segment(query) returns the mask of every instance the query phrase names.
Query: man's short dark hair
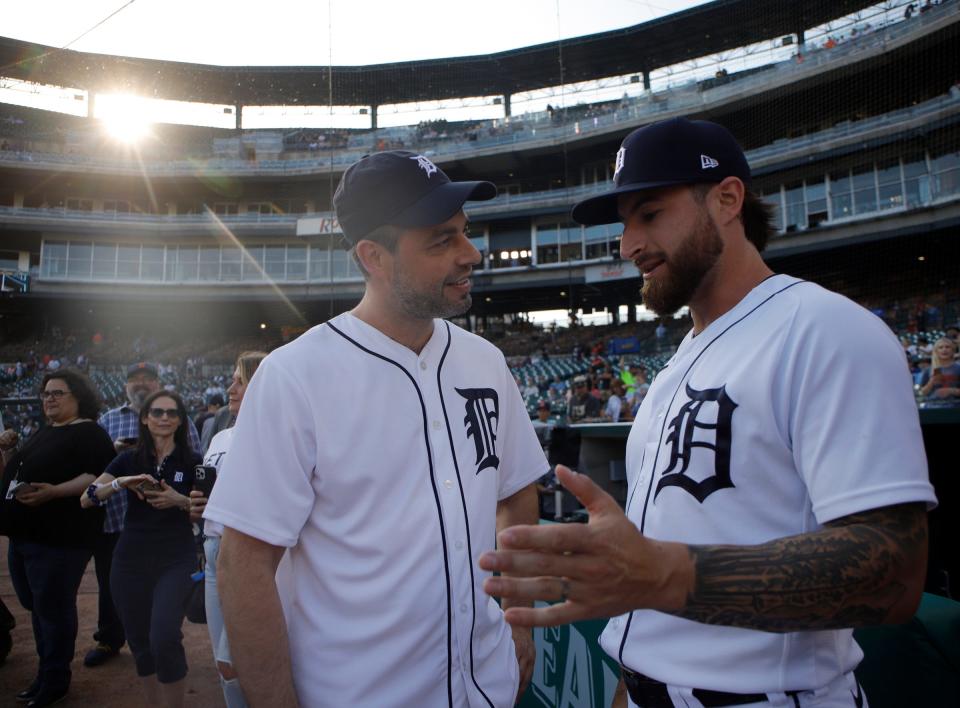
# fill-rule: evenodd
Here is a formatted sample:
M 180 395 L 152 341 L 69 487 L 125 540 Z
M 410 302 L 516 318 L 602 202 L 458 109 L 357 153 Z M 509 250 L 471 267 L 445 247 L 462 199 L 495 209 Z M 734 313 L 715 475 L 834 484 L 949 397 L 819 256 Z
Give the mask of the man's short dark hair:
M 764 250 L 770 238 L 775 232 L 773 221 L 774 215 L 774 208 L 748 189 L 745 189 L 740 218 L 746 237 L 756 248 L 760 253 Z M 691 186 L 691 191 L 695 199 L 702 204 L 707 194 L 717 184 L 711 183 L 704 183 Z
M 403 228 L 392 225 L 383 225 L 364 236 L 361 240 L 365 240 L 372 241 L 382 246 L 391 254 L 396 252 L 397 243 L 402 232 Z M 356 253 L 356 245 L 350 249 L 350 254 L 365 280 L 369 278 L 369 274 L 364 267 Z

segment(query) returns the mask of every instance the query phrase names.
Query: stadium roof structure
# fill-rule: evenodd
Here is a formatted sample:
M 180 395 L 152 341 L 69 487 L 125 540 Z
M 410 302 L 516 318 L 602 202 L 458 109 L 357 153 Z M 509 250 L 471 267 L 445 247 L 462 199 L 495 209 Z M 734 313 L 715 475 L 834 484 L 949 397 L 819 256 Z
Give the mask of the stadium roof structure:
M 378 105 L 488 95 L 510 95 L 547 87 L 648 71 L 811 28 L 868 6 L 868 0 L 718 0 L 630 27 L 486 55 L 360 66 L 230 67 L 85 53 L 0 37 L 0 76 L 103 93 L 132 93 L 151 98 L 235 105 L 329 105 Z

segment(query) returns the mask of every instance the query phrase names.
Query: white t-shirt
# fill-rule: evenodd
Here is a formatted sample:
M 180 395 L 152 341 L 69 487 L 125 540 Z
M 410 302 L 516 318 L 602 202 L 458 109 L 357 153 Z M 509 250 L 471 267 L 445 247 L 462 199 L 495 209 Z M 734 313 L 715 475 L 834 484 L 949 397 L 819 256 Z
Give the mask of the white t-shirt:
M 212 439 L 203 460 L 203 465 L 217 468 L 217 480 L 221 479 L 223 460 L 230 447 L 234 429 L 228 428 L 217 433 Z M 204 520 L 203 532 L 205 537 L 222 537 L 223 525 L 211 520 Z
M 350 314 L 343 314 L 268 355 L 249 384 L 223 475 L 215 487 L 204 516 L 271 544 L 289 548 L 290 574 L 279 586 L 284 605 L 296 691 L 303 706 L 513 706 L 519 674 L 511 635 L 498 604 L 481 590 L 486 574 L 476 564 L 479 554 L 494 547 L 496 504 L 535 481 L 549 469 L 516 385 L 500 352 L 486 341 L 438 319 L 432 337 L 418 355 Z
M 880 319 L 840 295 L 786 276 L 771 276 L 751 291 L 743 300 L 695 337 L 689 334 L 653 383 L 637 414 L 627 444 L 628 516 L 647 537 L 686 543 L 750 545 L 819 529 L 824 523 L 854 513 L 905 502 L 936 502 L 928 477 L 916 405 L 900 344 Z M 775 633 L 700 623 L 645 609 L 610 620 L 600 639 L 605 651 L 631 669 L 672 685 L 744 693 L 816 689 L 854 668 L 863 656 L 848 630 Z

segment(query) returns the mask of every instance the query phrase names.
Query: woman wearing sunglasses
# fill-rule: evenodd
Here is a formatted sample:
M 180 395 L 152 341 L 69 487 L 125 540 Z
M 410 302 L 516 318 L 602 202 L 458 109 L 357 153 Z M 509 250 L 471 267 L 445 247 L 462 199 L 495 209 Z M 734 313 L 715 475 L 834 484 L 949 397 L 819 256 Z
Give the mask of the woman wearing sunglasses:
M 76 601 L 79 585 L 103 521 L 102 513 L 81 510 L 75 499 L 114 458 L 114 450 L 108 434 L 96 423 L 101 398 L 87 376 L 69 368 L 45 374 L 40 393 L 47 425 L 28 440 L 21 449 L 9 457 L 0 487 L 0 532 L 10 537 L 8 556 L 11 580 L 20 604 L 31 613 L 33 632 L 40 665 L 33 683 L 16 694 L 16 700 L 32 708 L 42 708 L 60 700 L 68 693 L 78 625 Z M 0 704 L 9 705 L 7 696 L 0 695 Z
M 196 557 L 189 514 L 189 493 L 194 480 L 194 468 L 201 460 L 190 448 L 187 431 L 187 414 L 180 396 L 161 390 L 147 396 L 140 410 L 138 443 L 135 448 L 122 452 L 81 498 L 82 506 L 100 505 L 113 494 L 120 492 L 128 495 L 128 507 L 123 528 L 114 553 L 111 575 L 111 589 L 142 683 L 148 704 L 176 708 L 183 705 L 187 667 L 181 631 L 186 601 L 192 587 L 191 573 L 196 569 Z

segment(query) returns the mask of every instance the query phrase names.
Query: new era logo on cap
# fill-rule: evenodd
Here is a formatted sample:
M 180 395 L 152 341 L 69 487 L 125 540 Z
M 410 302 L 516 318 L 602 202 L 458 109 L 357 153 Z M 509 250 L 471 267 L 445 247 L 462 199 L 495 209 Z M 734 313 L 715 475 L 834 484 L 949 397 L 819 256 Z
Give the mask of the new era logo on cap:
M 718 161 L 706 155 L 702 154 L 700 156 L 702 169 L 706 169 L 715 168 L 719 166 Z

